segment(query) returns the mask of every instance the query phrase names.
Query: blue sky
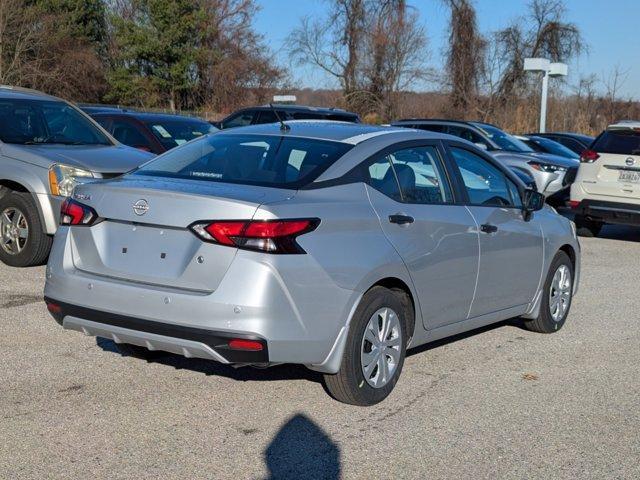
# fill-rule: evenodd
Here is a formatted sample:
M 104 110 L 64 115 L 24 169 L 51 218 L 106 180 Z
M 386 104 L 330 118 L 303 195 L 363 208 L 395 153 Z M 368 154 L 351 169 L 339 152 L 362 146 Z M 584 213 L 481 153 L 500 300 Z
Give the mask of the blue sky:
M 577 24 L 589 46 L 589 52 L 570 65 L 568 82 L 575 85 L 581 76 L 594 74 L 601 80 L 610 76 L 613 69 L 618 66 L 628 75 L 620 91 L 621 97 L 640 100 L 640 30 L 638 26 L 640 19 L 640 0 L 566 0 L 567 19 Z M 256 0 L 261 9 L 254 21 L 255 29 L 264 36 L 269 46 L 275 53 L 280 64 L 292 68 L 293 78 L 303 86 L 320 88 L 334 86 L 329 79 L 320 72 L 291 66 L 287 55 L 282 46 L 287 34 L 298 24 L 300 17 L 324 15 L 328 5 L 322 0 Z M 443 50 L 447 36 L 448 13 L 439 0 L 412 0 L 408 2 L 419 10 L 421 20 L 426 28 L 430 45 L 430 64 L 435 68 L 441 68 Z M 504 27 L 513 19 L 524 14 L 528 0 L 475 0 L 480 28 L 484 34 Z

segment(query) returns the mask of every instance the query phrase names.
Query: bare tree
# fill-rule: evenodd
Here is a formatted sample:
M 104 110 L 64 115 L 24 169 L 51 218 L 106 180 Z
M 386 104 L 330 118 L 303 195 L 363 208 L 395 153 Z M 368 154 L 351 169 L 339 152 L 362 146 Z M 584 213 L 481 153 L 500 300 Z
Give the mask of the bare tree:
M 498 32 L 495 38 L 505 66 L 498 90 L 500 100 L 504 102 L 511 98 L 514 94 L 521 93 L 526 87 L 526 78 L 523 68 L 524 57 L 545 57 L 555 62 L 562 61 L 566 62 L 583 52 L 586 48 L 578 27 L 572 23 L 565 21 L 566 11 L 562 0 L 533 0 L 529 5 L 529 14 L 523 19 L 514 22 L 508 27 Z
M 364 114 L 373 113 L 383 119 L 388 119 L 395 111 L 394 99 L 400 91 L 410 86 L 425 75 L 428 55 L 426 35 L 416 10 L 408 6 L 405 0 L 332 0 L 331 13 L 324 19 L 302 19 L 300 26 L 293 30 L 287 40 L 287 47 L 296 64 L 315 67 L 336 79 L 343 91 L 346 107 Z
M 624 70 L 617 64 L 612 71 L 607 75 L 603 75 L 602 82 L 604 86 L 605 90 L 604 98 L 605 102 L 605 109 L 608 123 L 610 123 L 621 119 L 616 117 L 619 113 L 617 108 L 617 104 L 619 100 L 619 92 L 626 81 L 628 77 L 629 70 Z
M 485 65 L 483 60 L 486 54 L 486 42 L 478 29 L 475 9 L 469 0 L 443 0 L 450 10 L 450 31 L 446 59 L 446 64 L 451 93 L 451 112 L 454 116 L 465 117 L 472 108 L 477 108 L 477 99 L 479 86 Z

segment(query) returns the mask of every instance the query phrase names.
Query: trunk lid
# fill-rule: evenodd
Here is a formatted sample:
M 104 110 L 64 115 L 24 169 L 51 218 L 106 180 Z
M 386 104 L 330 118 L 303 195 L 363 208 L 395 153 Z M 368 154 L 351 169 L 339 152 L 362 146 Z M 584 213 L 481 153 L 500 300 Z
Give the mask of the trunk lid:
M 236 185 L 194 180 L 165 180 L 161 178 L 129 175 L 115 180 L 78 186 L 74 194 L 75 199 L 94 208 L 103 221 L 89 228 L 71 227 L 73 264 L 78 270 L 121 280 L 202 292 L 215 291 L 236 254 L 236 248 L 203 242 L 187 227 L 198 220 L 251 219 L 260 205 L 290 198 L 295 191 L 243 185 Z

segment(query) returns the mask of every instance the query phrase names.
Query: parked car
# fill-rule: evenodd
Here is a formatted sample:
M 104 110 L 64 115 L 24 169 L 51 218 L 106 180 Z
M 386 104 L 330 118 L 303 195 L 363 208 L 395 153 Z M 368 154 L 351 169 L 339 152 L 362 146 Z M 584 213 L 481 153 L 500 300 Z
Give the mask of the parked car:
M 282 120 L 329 120 L 356 123 L 360 123 L 360 118 L 357 114 L 340 109 L 315 107 L 298 105 L 274 104 L 273 106 L 267 105 L 252 107 L 241 109 L 231 114 L 219 122 L 211 122 L 215 127 L 221 129 L 251 125 L 279 122 L 278 117 Z
M 538 191 L 548 197 L 547 201 L 552 204 L 564 204 L 568 197 L 568 188 L 575 175 L 579 164 L 577 160 L 569 159 L 555 155 L 537 153 L 517 138 L 488 123 L 433 119 L 407 119 L 394 122 L 391 125 L 439 132 L 463 138 L 488 151 L 495 157 L 510 167 L 522 170 L 530 175 L 535 179 Z
M 178 115 L 140 112 L 125 110 L 108 111 L 104 110 L 89 114 L 115 138 L 120 142 L 138 149 L 158 154 L 162 153 L 181 144 L 203 135 L 217 130 L 214 126 L 202 119 Z
M 565 146 L 579 155 L 590 146 L 594 139 L 592 136 L 574 133 L 562 132 L 553 132 L 549 133 L 532 133 L 526 134 L 527 136 L 531 135 L 549 139 L 557 142 Z
M 543 195 L 527 188 L 500 161 L 469 143 L 443 134 L 333 122 L 291 122 L 286 128 L 270 123 L 207 136 L 178 147 L 118 179 L 78 186 L 62 210 L 62 220 L 48 265 L 45 298 L 50 313 L 65 328 L 111 339 L 124 351 L 143 356 L 155 349 L 232 364 L 264 366 L 294 362 L 324 373 L 328 390 L 340 401 L 367 406 L 383 400 L 393 389 L 403 368 L 405 349 L 519 315 L 530 330 L 551 333 L 562 328 L 580 277 L 580 249 L 570 222 L 545 205 Z
M 640 121 L 625 121 L 610 125 L 596 138 L 589 150 L 583 152 L 580 159 L 581 163 L 575 183 L 571 187 L 570 204 L 575 213 L 575 221 L 580 235 L 589 237 L 598 235 L 603 224 L 620 224 L 640 226 Z
M 7 265 L 21 267 L 40 264 L 46 260 L 52 243 L 52 236 L 56 231 L 61 204 L 78 182 L 96 178 L 112 178 L 130 170 L 150 159 L 152 155 L 119 144 L 86 115 L 74 106 L 60 99 L 32 90 L 2 86 L 0 92 L 0 260 Z
M 523 142 L 534 151 L 542 153 L 546 153 L 576 160 L 579 160 L 579 154 L 559 143 L 553 140 L 547 138 L 531 135 L 515 135 L 515 137 Z

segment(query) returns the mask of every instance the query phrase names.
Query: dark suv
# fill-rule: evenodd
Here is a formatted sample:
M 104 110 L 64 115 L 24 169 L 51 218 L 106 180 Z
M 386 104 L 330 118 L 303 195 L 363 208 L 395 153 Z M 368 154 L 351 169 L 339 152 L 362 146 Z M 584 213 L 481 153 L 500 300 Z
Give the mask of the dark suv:
M 87 113 L 121 143 L 142 150 L 159 154 L 193 139 L 216 130 L 212 125 L 204 120 L 197 118 L 171 114 L 146 113 L 113 108 L 86 107 L 82 109 Z
M 272 108 L 270 105 L 259 106 L 246 108 L 237 111 L 231 114 L 219 122 L 211 122 L 216 128 L 223 129 L 250 125 L 261 124 L 274 123 L 278 121 L 278 116 L 283 120 L 323 120 L 342 121 L 354 123 L 360 123 L 360 119 L 358 115 L 344 110 L 333 108 L 324 108 L 307 106 L 295 105 L 274 104 Z
M 562 132 L 552 132 L 550 133 L 531 133 L 526 136 L 536 136 L 550 139 L 563 145 L 579 155 L 584 151 L 588 149 L 591 144 L 594 140 L 594 137 L 582 134 Z

